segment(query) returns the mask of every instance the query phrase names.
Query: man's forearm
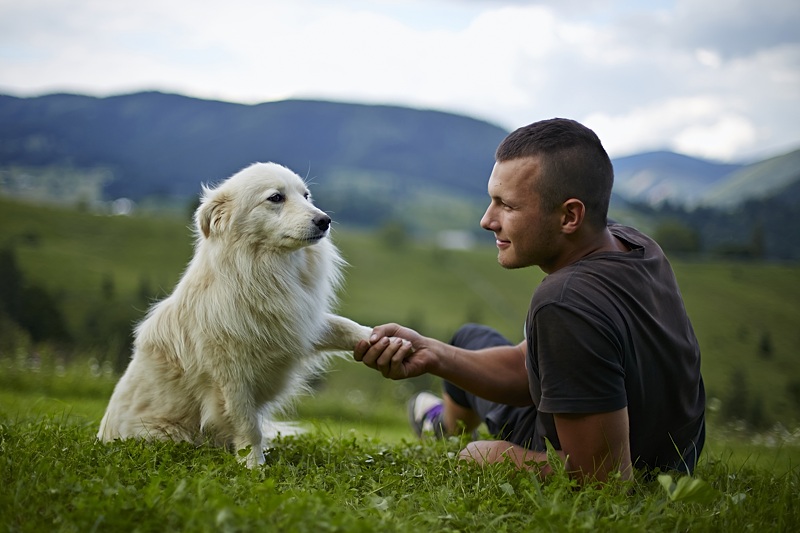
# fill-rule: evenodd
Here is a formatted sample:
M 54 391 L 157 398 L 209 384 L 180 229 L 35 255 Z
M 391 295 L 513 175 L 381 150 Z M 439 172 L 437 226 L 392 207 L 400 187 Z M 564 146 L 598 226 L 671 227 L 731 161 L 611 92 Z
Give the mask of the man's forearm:
M 524 355 L 519 346 L 508 346 L 494 347 L 476 351 L 461 349 L 443 343 L 440 347 L 441 352 L 436 364 L 430 372 L 479 397 L 495 402 L 518 406 L 527 406 L 532 404 L 529 391 L 527 372 L 525 368 Z

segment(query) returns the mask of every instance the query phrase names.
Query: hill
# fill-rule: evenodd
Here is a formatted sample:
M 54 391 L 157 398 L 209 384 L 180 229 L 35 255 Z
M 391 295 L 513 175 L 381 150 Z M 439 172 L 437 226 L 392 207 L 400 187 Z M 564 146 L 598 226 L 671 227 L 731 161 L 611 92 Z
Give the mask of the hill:
M 344 225 L 370 228 L 394 226 L 416 236 L 434 237 L 451 229 L 484 236 L 477 223 L 486 205 L 486 180 L 492 169 L 494 148 L 508 132 L 487 122 L 449 113 L 389 106 L 295 100 L 250 105 L 204 100 L 154 91 L 103 98 L 65 94 L 26 98 L 0 96 L 0 194 L 97 209 L 122 196 L 135 200 L 140 210 L 171 208 L 183 212 L 195 201 L 203 183 L 215 183 L 254 161 L 274 161 L 288 166 L 311 182 L 316 203 Z M 747 166 L 708 161 L 668 152 L 638 154 L 613 160 L 617 174 L 613 200 L 614 218 L 652 230 L 676 220 L 697 235 L 705 251 L 721 247 L 759 257 L 800 258 L 800 198 L 790 192 L 800 188 L 799 151 Z M 765 244 L 755 254 L 748 248 L 755 232 L 763 232 Z M 653 212 L 667 205 L 668 212 Z
M 791 200 L 797 202 L 800 198 L 796 191 L 792 196 L 792 190 L 800 191 L 800 149 L 789 153 L 743 167 L 729 174 L 724 181 L 715 183 L 713 187 L 709 188 L 703 196 L 703 204 L 719 207 L 733 207 L 752 200 L 760 200 L 781 197 L 784 201 Z
M 123 196 L 138 200 L 154 196 L 185 199 L 197 195 L 201 184 L 221 180 L 253 161 L 276 161 L 314 181 L 318 198 L 338 204 L 341 196 L 365 190 L 405 197 L 414 188 L 432 189 L 483 201 L 486 179 L 492 167 L 494 149 L 508 131 L 483 121 L 444 112 L 388 106 L 301 100 L 291 100 L 250 105 L 198 99 L 156 91 L 102 98 L 70 94 L 55 94 L 31 98 L 0 95 L 0 169 L 5 172 L 4 188 L 57 187 L 55 176 L 91 200 L 112 199 Z M 615 159 L 616 182 L 615 194 L 628 201 L 656 204 L 664 201 L 692 206 L 702 199 L 705 206 L 726 205 L 772 194 L 776 188 L 764 188 L 765 184 L 798 182 L 797 152 L 790 159 L 776 158 L 748 166 L 718 163 L 664 151 L 639 154 Z M 26 175 L 21 185 L 16 177 Z M 75 175 L 88 177 L 77 182 Z M 733 196 L 725 190 L 740 191 Z
M 660 151 L 644 153 L 616 159 L 613 161 L 615 172 L 615 192 L 630 201 L 642 201 L 649 204 L 658 204 L 665 201 L 686 205 L 695 205 L 714 185 L 727 182 L 730 174 L 740 169 L 742 165 L 717 163 L 670 152 Z
M 83 168 L 105 168 L 111 172 L 103 191 L 108 198 L 126 196 L 137 200 L 149 195 L 184 196 L 197 195 L 200 183 L 218 181 L 254 161 L 273 161 L 287 166 L 323 187 L 347 174 L 369 174 L 374 181 L 396 180 L 407 186 L 428 182 L 433 176 L 440 186 L 475 193 L 484 193 L 484 180 L 491 169 L 493 150 L 507 132 L 490 124 L 459 115 L 397 107 L 294 100 L 248 105 L 195 99 L 177 95 L 151 92 L 105 98 L 60 94 L 24 99 L 0 95 L 0 165 L 27 167 L 65 165 Z

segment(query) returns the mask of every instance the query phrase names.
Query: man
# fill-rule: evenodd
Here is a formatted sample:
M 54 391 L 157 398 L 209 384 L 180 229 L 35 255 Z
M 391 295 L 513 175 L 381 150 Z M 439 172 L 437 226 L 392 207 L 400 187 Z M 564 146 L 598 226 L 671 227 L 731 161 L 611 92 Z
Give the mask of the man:
M 460 454 L 462 458 L 483 464 L 508 460 L 546 476 L 553 467 L 547 463 L 546 444 L 550 442 L 571 474 L 580 480 L 606 480 L 613 475 L 630 478 L 633 468 L 692 471 L 705 439 L 704 409 L 705 395 L 700 369 L 700 351 L 671 267 L 657 243 L 634 229 L 606 222 L 613 181 L 613 167 L 595 132 L 572 120 L 555 119 L 538 122 L 512 132 L 498 147 L 488 185 L 490 203 L 480 225 L 495 234 L 499 264 L 508 269 L 537 265 L 547 274 L 533 295 L 525 325 L 525 340 L 515 346 L 487 328 L 473 325 L 460 329 L 450 345 L 392 323 L 375 328 L 370 339 L 357 344 L 353 357 L 394 380 L 430 373 L 446 380 L 442 401 L 429 394 L 416 397 L 411 409 L 415 425 L 453 434 L 461 427 L 470 431 L 483 421 L 498 440 L 471 442 Z

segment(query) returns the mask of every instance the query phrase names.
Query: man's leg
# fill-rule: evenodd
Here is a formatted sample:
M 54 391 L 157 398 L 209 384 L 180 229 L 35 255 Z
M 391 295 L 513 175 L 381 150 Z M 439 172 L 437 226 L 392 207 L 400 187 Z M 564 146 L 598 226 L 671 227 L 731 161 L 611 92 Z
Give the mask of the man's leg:
M 414 430 L 418 436 L 429 435 L 439 438 L 446 436 L 458 435 L 475 431 L 482 421 L 480 415 L 471 408 L 463 406 L 453 399 L 445 390 L 441 397 L 426 391 L 418 393 L 411 398 L 408 404 L 409 420 Z
M 421 393 L 413 398 L 409 405 L 409 412 L 412 424 L 418 434 L 433 432 L 434 436 L 451 435 L 472 432 L 484 421 L 490 433 L 497 438 L 529 447 L 533 434 L 536 418 L 536 411 L 534 407 L 520 408 L 488 401 L 463 390 L 448 382 L 444 382 L 443 396 L 441 400 L 429 393 Z M 513 344 L 492 328 L 483 325 L 467 324 L 458 330 L 451 341 L 452 345 L 467 349 L 475 350 L 489 347 Z
M 443 404 L 443 409 L 442 424 L 445 434 L 450 435 L 458 434 L 462 432 L 467 433 L 471 433 L 477 429 L 482 422 L 480 415 L 470 408 L 460 405 L 445 391 L 442 398 Z

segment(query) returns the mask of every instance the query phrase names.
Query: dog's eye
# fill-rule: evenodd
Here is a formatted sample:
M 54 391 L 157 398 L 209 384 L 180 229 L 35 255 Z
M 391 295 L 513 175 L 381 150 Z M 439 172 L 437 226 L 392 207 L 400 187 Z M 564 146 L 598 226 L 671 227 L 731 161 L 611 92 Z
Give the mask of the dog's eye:
M 311 196 L 309 192 L 305 192 L 304 194 L 304 198 L 307 200 L 310 200 Z
M 283 202 L 285 198 L 283 194 L 279 193 L 275 193 L 273 194 L 267 198 L 268 201 L 274 203 L 279 203 Z

